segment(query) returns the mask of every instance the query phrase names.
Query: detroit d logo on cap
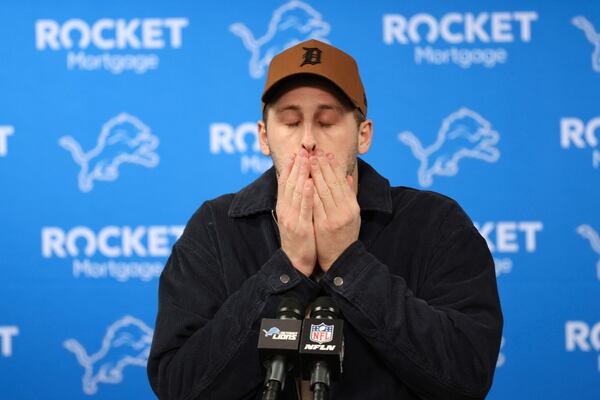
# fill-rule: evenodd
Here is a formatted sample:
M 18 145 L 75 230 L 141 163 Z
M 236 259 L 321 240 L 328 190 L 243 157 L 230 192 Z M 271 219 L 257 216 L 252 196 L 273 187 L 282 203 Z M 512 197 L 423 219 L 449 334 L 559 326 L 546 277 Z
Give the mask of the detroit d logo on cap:
M 303 66 L 307 64 L 313 65 L 320 64 L 321 62 L 321 55 L 322 51 L 318 48 L 309 48 L 303 47 L 303 49 L 307 51 L 304 55 L 304 60 L 300 66 Z

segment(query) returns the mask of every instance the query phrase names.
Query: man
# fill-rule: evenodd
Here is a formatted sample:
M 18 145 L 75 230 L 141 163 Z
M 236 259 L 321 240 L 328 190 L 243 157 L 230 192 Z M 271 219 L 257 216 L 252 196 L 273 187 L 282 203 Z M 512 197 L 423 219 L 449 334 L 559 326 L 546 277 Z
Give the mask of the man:
M 439 194 L 402 187 L 393 187 L 371 167 L 355 157 L 368 151 L 372 137 L 372 122 L 367 119 L 367 102 L 356 64 L 349 55 L 327 44 L 312 39 L 284 51 L 272 60 L 263 94 L 263 120 L 257 125 L 262 152 L 273 158 L 274 167 L 236 194 L 226 195 L 205 203 L 193 216 L 175 246 L 160 281 L 158 318 L 148 368 L 151 385 L 161 399 L 253 399 L 259 397 L 265 374 L 256 350 L 260 318 L 271 317 L 283 297 L 294 296 L 307 305 L 319 295 L 330 295 L 345 319 L 345 356 L 341 378 L 331 386 L 331 399 L 483 399 L 491 384 L 501 338 L 502 320 L 492 259 L 485 242 L 461 208 L 452 200 Z M 311 398 L 303 385 L 289 375 L 280 399 Z

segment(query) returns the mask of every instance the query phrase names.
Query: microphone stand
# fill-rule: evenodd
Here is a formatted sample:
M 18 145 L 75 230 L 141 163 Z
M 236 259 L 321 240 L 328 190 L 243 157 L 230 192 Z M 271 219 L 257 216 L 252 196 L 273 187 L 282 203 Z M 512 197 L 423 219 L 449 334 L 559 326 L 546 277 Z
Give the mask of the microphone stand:
M 281 383 L 285 378 L 286 373 L 285 369 L 286 361 L 284 356 L 280 355 L 273 356 L 273 362 L 271 363 L 265 379 L 265 384 L 263 393 L 262 400 L 277 400 L 279 394 L 281 390 Z
M 322 361 L 318 361 L 314 364 L 311 376 L 311 387 L 313 391 L 313 400 L 329 400 L 329 396 L 330 378 L 329 370 L 326 363 Z

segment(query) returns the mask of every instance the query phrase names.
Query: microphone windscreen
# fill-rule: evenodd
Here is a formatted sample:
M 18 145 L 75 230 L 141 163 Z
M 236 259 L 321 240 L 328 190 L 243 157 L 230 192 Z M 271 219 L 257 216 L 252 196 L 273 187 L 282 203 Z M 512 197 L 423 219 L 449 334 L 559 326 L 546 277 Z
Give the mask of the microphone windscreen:
M 281 302 L 277 310 L 276 318 L 281 319 L 296 319 L 300 320 L 304 318 L 304 313 L 303 308 L 301 302 L 297 298 L 293 297 L 285 297 Z
M 311 310 L 311 318 L 328 319 L 334 319 L 338 318 L 339 312 L 338 308 L 333 301 L 331 297 L 327 296 L 323 296 L 318 298 L 312 303 Z

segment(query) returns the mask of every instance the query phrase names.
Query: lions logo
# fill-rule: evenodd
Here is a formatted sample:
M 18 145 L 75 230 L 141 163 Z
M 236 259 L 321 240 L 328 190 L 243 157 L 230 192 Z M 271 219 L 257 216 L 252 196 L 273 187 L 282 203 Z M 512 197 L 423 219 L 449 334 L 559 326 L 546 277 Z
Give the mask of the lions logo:
M 59 139 L 59 145 L 71 152 L 74 161 L 81 167 L 78 178 L 79 187 L 82 192 L 92 191 L 95 180 L 113 181 L 118 178 L 120 165 L 124 163 L 138 164 L 150 168 L 155 167 L 159 162 L 159 157 L 154 151 L 158 147 L 159 139 L 151 133 L 150 128 L 135 117 L 126 113 L 121 113 L 104 124 L 98 139 L 96 147 L 85 153 L 78 142 L 70 136 L 64 136 Z
M 229 28 L 232 33 L 239 36 L 247 50 L 252 54 L 249 63 L 249 72 L 251 77 L 255 79 L 263 77 L 266 69 L 274 56 L 280 52 L 301 42 L 310 39 L 316 39 L 325 42 L 331 26 L 321 18 L 321 14 L 305 2 L 293 0 L 276 9 L 273 14 L 266 33 L 259 38 L 255 38 L 252 32 L 242 23 L 234 23 Z
M 276 335 L 280 333 L 280 331 L 277 327 L 273 327 L 268 330 L 268 331 L 263 329 L 264 334 L 265 332 L 265 337 L 268 337 Z
M 600 236 L 591 226 L 586 224 L 583 224 L 577 227 L 576 231 L 579 235 L 588 240 L 593 251 L 600 257 Z M 600 258 L 599 258 L 596 265 L 597 275 L 598 280 L 600 280 Z
M 433 144 L 427 147 L 423 147 L 419 139 L 411 132 L 402 132 L 398 135 L 398 139 L 412 150 L 413 155 L 420 163 L 418 171 L 418 178 L 421 186 L 426 187 L 433 185 L 433 175 L 448 176 L 455 176 L 459 170 L 459 161 L 464 158 L 470 158 L 477 159 L 491 163 L 496 162 L 500 156 L 500 152 L 495 146 L 499 140 L 499 134 L 491 128 L 491 124 L 477 113 L 466 108 L 461 108 L 444 119 L 436 140 Z
M 97 392 L 99 383 L 106 383 L 117 384 L 123 381 L 123 369 L 130 365 L 144 367 L 146 366 L 152 340 L 153 330 L 140 320 L 130 316 L 125 316 L 108 327 L 100 348 L 96 353 L 89 355 L 84 347 L 76 339 L 68 339 L 63 344 L 65 348 L 75 354 L 77 360 L 85 371 L 82 379 L 83 391 L 91 396 Z
M 600 72 L 600 33 L 597 32 L 591 22 L 582 16 L 576 16 L 571 20 L 572 24 L 583 31 L 587 39 L 594 47 L 593 54 L 592 52 L 591 59 L 592 67 L 595 72 Z

